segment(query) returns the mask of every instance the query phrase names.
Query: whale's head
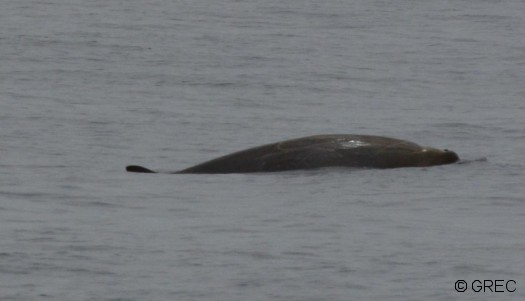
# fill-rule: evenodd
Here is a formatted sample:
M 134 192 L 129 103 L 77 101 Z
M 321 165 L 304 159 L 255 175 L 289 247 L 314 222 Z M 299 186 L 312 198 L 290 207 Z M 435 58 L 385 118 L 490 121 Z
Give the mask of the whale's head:
M 429 147 L 424 147 L 416 154 L 418 165 L 422 167 L 429 166 L 449 164 L 457 162 L 459 160 L 459 156 L 453 151 L 446 149 L 440 149 Z

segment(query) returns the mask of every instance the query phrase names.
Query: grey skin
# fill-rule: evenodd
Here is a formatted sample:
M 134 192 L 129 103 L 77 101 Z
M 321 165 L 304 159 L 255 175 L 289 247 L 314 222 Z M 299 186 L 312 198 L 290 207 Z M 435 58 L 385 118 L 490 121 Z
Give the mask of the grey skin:
M 384 137 L 367 135 L 318 135 L 289 140 L 247 149 L 227 155 L 178 171 L 168 173 L 185 174 L 217 174 L 240 173 L 276 172 L 283 171 L 320 168 L 325 167 L 378 168 L 423 167 L 455 163 L 460 159 L 455 152 L 446 149 L 442 150 L 429 147 L 423 147 L 408 141 Z M 128 172 L 151 173 L 157 172 L 141 166 L 132 165 L 125 168 Z

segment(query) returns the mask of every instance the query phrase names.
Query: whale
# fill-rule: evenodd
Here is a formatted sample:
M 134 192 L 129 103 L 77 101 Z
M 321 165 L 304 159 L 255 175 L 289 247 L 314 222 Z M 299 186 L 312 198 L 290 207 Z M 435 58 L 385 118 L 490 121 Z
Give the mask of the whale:
M 199 174 L 259 173 L 314 169 L 329 167 L 367 168 L 384 169 L 410 167 L 426 167 L 456 163 L 460 158 L 454 151 L 421 146 L 413 142 L 393 138 L 370 135 L 338 134 L 327 134 L 304 137 L 268 144 L 239 151 L 204 162 L 181 170 L 170 172 L 163 172 L 155 171 L 139 165 L 130 165 L 126 167 L 127 172 L 144 173 Z

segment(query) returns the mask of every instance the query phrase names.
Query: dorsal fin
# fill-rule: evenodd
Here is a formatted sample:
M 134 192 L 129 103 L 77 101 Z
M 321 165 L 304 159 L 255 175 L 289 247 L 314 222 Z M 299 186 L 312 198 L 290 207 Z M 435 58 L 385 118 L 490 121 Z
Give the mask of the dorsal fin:
M 141 173 L 157 173 L 154 171 L 141 166 L 135 165 L 130 165 L 126 167 L 126 171 L 130 172 Z

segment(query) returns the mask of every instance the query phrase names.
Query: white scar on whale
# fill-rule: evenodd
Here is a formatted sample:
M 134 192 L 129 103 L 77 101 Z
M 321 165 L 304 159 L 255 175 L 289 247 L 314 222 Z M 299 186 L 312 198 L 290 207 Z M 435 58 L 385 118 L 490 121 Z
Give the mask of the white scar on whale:
M 352 140 L 340 139 L 340 144 L 343 148 L 347 149 L 361 147 L 365 146 L 369 146 L 371 144 L 362 141 L 356 140 Z

